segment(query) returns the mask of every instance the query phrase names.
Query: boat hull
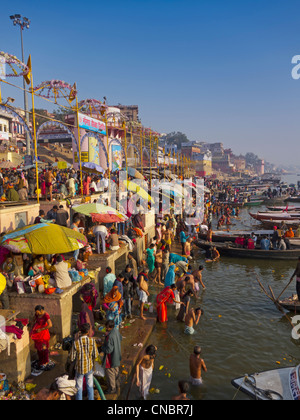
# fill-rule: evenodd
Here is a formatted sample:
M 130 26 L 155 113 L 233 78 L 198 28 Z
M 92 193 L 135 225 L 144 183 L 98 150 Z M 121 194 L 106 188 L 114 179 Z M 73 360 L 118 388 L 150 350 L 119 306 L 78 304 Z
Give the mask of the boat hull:
M 291 368 L 281 368 L 274 370 L 266 371 L 258 373 L 254 373 L 253 375 L 236 378 L 231 381 L 232 385 L 247 395 L 252 399 L 257 400 L 280 400 L 291 401 L 296 400 L 299 393 L 298 383 L 291 391 L 291 385 L 294 387 L 293 376 L 298 368 L 296 367 Z M 270 395 L 260 391 L 272 391 Z
M 300 218 L 300 213 L 284 213 L 274 212 L 256 213 L 256 214 L 249 212 L 250 216 L 254 219 L 259 221 L 266 220 L 272 220 L 291 221 L 296 220 Z
M 229 243 L 211 243 L 204 241 L 200 240 L 194 243 L 202 249 L 206 250 L 210 248 L 211 246 L 215 246 L 219 252 L 221 256 L 237 258 L 257 259 L 280 260 L 298 260 L 300 256 L 300 249 L 294 249 L 282 251 L 280 250 L 268 250 L 256 249 L 250 250 L 242 248 L 234 247 Z
M 300 313 L 300 302 L 297 300 L 293 300 L 293 298 L 287 298 L 279 301 L 279 304 L 285 309 L 290 312 L 299 313 Z

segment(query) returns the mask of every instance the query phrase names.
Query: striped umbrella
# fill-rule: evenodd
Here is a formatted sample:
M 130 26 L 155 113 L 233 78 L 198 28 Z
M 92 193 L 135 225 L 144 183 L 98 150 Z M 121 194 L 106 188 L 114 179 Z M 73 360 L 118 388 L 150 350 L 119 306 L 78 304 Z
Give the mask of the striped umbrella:
M 126 221 L 127 217 L 123 214 L 117 210 L 112 207 L 97 203 L 88 203 L 77 206 L 73 207 L 73 210 L 79 213 L 92 218 L 94 222 L 107 223 L 118 223 Z

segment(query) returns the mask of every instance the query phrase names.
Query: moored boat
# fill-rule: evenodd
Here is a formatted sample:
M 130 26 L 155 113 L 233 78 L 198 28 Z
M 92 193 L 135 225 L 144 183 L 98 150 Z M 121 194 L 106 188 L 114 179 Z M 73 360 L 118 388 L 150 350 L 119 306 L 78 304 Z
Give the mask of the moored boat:
M 253 249 L 249 249 L 238 247 L 233 244 L 229 242 L 223 243 L 212 242 L 212 243 L 203 240 L 199 240 L 194 243 L 200 248 L 206 250 L 211 247 L 215 247 L 219 252 L 221 256 L 237 258 L 265 259 L 272 260 L 298 260 L 300 256 L 300 248 L 296 248 L 288 250 L 265 250 L 258 248 Z
M 238 230 L 226 231 L 216 230 L 218 231 L 213 231 L 212 236 L 212 241 L 215 242 L 235 242 L 236 239 L 241 236 L 250 236 L 253 232 L 257 237 L 259 241 L 263 235 L 271 235 L 273 234 L 273 230 L 254 230 L 250 231 Z M 199 234 L 199 239 L 204 240 L 206 240 L 207 236 L 206 234 Z M 300 245 L 300 237 L 299 239 L 299 247 Z
M 275 226 L 279 228 L 282 224 L 283 222 L 288 228 L 292 227 L 292 229 L 297 229 L 300 224 L 300 219 L 294 219 L 290 220 L 261 220 L 260 223 L 267 229 L 273 229 L 274 225 Z
M 300 196 L 295 196 L 297 197 L 289 197 L 289 198 L 285 200 L 285 202 L 298 203 L 300 203 Z
M 244 205 L 245 207 L 260 206 L 264 203 L 264 200 L 259 200 L 260 199 L 256 200 L 252 200 L 248 202 L 245 202 Z
M 282 400 L 291 401 L 300 399 L 300 365 L 286 368 L 281 368 L 243 376 L 232 380 L 231 382 L 233 386 L 253 399 L 258 400 Z
M 249 212 L 250 216 L 254 219 L 259 221 L 266 220 L 287 220 L 300 219 L 300 213 L 298 212 L 289 212 L 291 213 L 285 212 L 281 212 L 283 213 L 277 212 L 261 212 L 253 213 Z
M 294 206 L 270 206 L 266 208 L 269 209 L 267 210 L 274 212 L 274 211 L 277 212 L 300 212 L 300 207 Z

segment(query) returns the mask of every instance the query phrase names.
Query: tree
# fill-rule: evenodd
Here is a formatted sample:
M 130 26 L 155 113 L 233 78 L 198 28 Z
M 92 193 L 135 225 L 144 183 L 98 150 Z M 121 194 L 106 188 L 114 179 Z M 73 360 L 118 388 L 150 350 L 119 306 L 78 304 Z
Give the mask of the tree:
M 60 108 L 58 109 L 53 111 L 53 114 L 55 119 L 64 123 L 65 123 L 65 118 L 67 115 L 74 114 L 74 111 L 70 110 L 71 109 Z
M 173 146 L 175 143 L 180 150 L 182 143 L 190 142 L 186 135 L 180 132 L 173 132 L 168 134 L 167 134 L 165 138 L 167 144 L 172 144 Z
M 246 162 L 247 164 L 251 164 L 252 165 L 256 163 L 259 159 L 259 157 L 253 153 L 249 152 L 245 155 Z

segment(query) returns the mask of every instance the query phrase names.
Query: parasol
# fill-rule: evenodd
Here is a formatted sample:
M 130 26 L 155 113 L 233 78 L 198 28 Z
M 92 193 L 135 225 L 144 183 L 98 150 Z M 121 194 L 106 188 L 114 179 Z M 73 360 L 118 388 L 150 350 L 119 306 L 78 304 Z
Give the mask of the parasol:
M 92 217 L 93 222 L 108 223 L 120 223 L 126 221 L 127 217 L 123 214 L 117 210 L 112 207 L 97 203 L 88 203 L 77 206 L 73 207 L 75 211 L 86 216 Z
M 86 162 L 88 163 L 84 163 L 82 169 L 85 172 L 100 174 L 98 173 L 104 173 L 105 171 L 101 166 L 96 164 L 92 162 Z
M 144 180 L 145 179 L 143 175 L 138 171 L 134 168 L 130 167 L 127 168 L 127 173 L 132 177 L 134 177 L 138 179 Z
M 128 190 L 137 194 L 145 200 L 147 200 L 148 202 L 152 201 L 150 202 L 154 203 L 154 201 L 152 197 L 142 188 L 137 184 L 131 181 L 125 181 L 127 180 L 123 181 L 124 185 L 126 186 Z
M 72 252 L 88 245 L 86 237 L 80 233 L 68 228 L 56 224 L 41 223 L 28 226 L 16 230 L 3 236 L 0 245 L 15 253 L 26 253 L 39 255 L 56 254 L 62 254 Z
M 19 165 L 17 165 L 9 161 L 2 161 L 4 162 L 0 162 L 0 168 L 7 169 L 15 168 Z

